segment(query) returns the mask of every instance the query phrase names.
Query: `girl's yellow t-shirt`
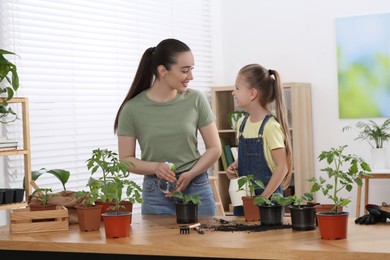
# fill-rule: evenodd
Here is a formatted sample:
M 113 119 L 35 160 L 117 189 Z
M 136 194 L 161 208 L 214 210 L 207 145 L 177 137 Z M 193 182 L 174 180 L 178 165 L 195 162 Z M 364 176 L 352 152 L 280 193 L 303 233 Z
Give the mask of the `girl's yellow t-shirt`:
M 264 150 L 265 156 L 267 163 L 273 173 L 276 166 L 272 158 L 271 151 L 278 148 L 285 148 L 284 141 L 285 137 L 280 125 L 274 117 L 271 117 L 266 124 L 264 128 L 263 136 L 264 142 Z M 258 138 L 258 133 L 263 120 L 256 122 L 250 122 L 250 115 L 244 127 L 243 134 L 243 138 Z M 241 117 L 237 123 L 237 134 L 236 136 L 238 140 L 240 135 L 239 129 L 244 117 Z

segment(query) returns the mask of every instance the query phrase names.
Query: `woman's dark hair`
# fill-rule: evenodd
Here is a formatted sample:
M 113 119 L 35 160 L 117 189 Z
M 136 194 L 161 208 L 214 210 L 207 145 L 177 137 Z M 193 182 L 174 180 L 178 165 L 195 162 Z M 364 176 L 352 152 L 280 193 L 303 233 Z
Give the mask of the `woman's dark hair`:
M 114 134 L 117 131 L 119 115 L 123 107 L 126 103 L 128 101 L 150 87 L 153 81 L 153 79 L 158 77 L 157 69 L 159 65 L 163 65 L 167 70 L 170 70 L 173 64 L 177 63 L 177 58 L 178 54 L 185 52 L 191 51 L 189 47 L 184 43 L 176 39 L 165 39 L 159 43 L 156 47 L 151 47 L 146 50 L 141 58 L 139 65 L 137 70 L 132 84 L 129 91 L 121 105 L 118 111 L 115 119 L 114 128 Z

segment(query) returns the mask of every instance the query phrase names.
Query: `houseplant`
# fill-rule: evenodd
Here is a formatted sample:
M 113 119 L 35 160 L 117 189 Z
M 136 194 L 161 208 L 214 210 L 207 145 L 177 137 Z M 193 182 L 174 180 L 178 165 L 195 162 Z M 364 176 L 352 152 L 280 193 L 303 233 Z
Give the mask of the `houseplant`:
M 49 202 L 50 195 L 53 189 L 49 188 L 38 188 L 40 189 L 35 189 L 31 195 L 32 196 L 31 200 L 28 205 L 28 208 L 32 211 L 37 211 L 56 210 L 57 208 L 57 204 Z M 53 218 L 46 218 L 42 219 L 37 219 L 31 221 L 33 222 L 37 222 L 52 221 L 56 220 Z
M 236 125 L 238 120 L 247 113 L 244 111 L 230 111 L 227 116 L 228 122 L 230 126 L 232 129 L 236 129 Z
M 9 107 L 8 101 L 12 99 L 15 93 L 19 87 L 19 78 L 16 66 L 4 57 L 4 55 L 17 55 L 14 53 L 0 48 L 0 95 L 5 96 L 0 103 L 0 123 L 4 124 L 13 122 L 18 119 L 17 114 L 13 111 L 11 107 Z M 4 83 L 3 85 L 3 81 L 7 81 Z M 11 115 L 11 118 L 7 117 Z
M 240 191 L 244 190 L 250 195 L 244 196 L 242 196 L 242 197 L 244 212 L 245 221 L 250 222 L 259 221 L 260 219 L 260 212 L 258 207 L 254 202 L 256 192 L 254 191 L 257 189 L 264 189 L 264 185 L 262 181 L 260 180 L 254 179 L 254 175 L 249 175 L 247 176 L 241 176 L 238 180 L 238 190 Z
M 49 202 L 50 195 L 51 197 L 52 189 L 50 188 L 38 188 L 37 190 L 36 188 L 32 194 L 32 198 L 29 204 L 30 211 L 49 210 L 55 210 L 57 205 L 58 204 L 52 203 Z
M 254 199 L 253 203 L 258 206 L 258 210 L 260 215 L 260 221 L 261 225 L 268 226 L 282 225 L 284 216 L 284 206 L 288 205 L 290 201 L 284 197 L 281 193 L 275 192 L 268 198 L 257 196 Z
M 197 194 L 186 194 L 185 192 L 181 191 L 175 191 L 172 195 L 173 199 L 174 197 L 176 211 L 176 215 L 177 223 L 180 224 L 194 223 L 198 222 L 198 205 L 202 205 L 201 204 L 200 196 Z
M 106 237 L 109 238 L 125 237 L 129 235 L 130 227 L 132 216 L 132 205 L 137 202 L 143 203 L 141 187 L 132 180 L 129 179 L 130 173 L 127 168 L 133 164 L 127 161 L 122 161 L 118 159 L 118 154 L 108 149 L 98 149 L 93 150 L 92 155 L 87 161 L 87 166 L 88 170 L 91 170 L 91 175 L 96 174 L 100 169 L 101 175 L 98 179 L 90 178 L 87 185 L 89 186 L 92 193 L 97 194 L 97 198 L 103 203 L 106 203 L 106 212 L 104 212 L 102 207 L 102 213 L 105 229 Z M 125 194 L 124 196 L 123 190 L 125 190 Z
M 368 176 L 371 171 L 370 166 L 361 158 L 356 155 L 346 153 L 345 149 L 348 145 L 344 145 L 336 148 L 331 148 L 326 151 L 322 151 L 318 157 L 320 162 L 326 160 L 327 166 L 321 169 L 321 172 L 325 173 L 325 177 L 321 176 L 317 178 L 315 176 L 307 180 L 313 183 L 311 190 L 312 193 L 320 191 L 324 194 L 323 195 L 333 202 L 333 207 L 331 211 L 327 212 L 317 212 L 317 218 L 322 240 L 323 239 L 342 239 L 347 237 L 347 221 L 349 214 L 348 212 L 339 212 L 338 210 L 339 206 L 346 206 L 352 201 L 348 198 L 342 197 L 341 192 L 349 192 L 353 189 L 353 185 L 362 185 L 361 176 Z
M 314 199 L 313 193 L 307 192 L 300 196 L 294 194 L 285 198 L 290 211 L 292 228 L 294 230 L 301 231 L 310 230 L 314 230 L 316 227 L 316 213 L 315 204 L 311 203 Z
M 371 149 L 371 153 L 372 167 L 380 169 L 386 168 L 386 149 L 383 147 L 384 143 L 390 140 L 390 119 L 386 119 L 381 125 L 372 120 L 370 120 L 367 122 L 360 121 L 356 123 L 355 128 L 358 132 L 358 136 L 353 140 L 365 140 L 370 145 Z M 346 126 L 341 130 L 346 131 L 352 129 L 352 126 Z
M 78 201 L 78 205 L 76 206 L 78 217 L 78 221 L 79 227 L 81 231 L 96 231 L 100 229 L 101 223 L 101 211 L 102 205 L 96 205 L 95 202 L 97 199 L 97 193 L 93 193 L 88 191 L 83 190 L 76 193 L 76 197 Z

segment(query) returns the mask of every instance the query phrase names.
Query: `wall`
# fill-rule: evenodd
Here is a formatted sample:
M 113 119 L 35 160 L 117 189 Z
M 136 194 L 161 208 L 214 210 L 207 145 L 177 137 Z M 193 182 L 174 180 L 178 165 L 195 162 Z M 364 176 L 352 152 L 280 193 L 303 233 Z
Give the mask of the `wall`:
M 318 175 L 323 165 L 319 165 L 317 157 L 320 152 L 334 146 L 348 144 L 348 152 L 355 153 L 370 162 L 370 148 L 367 143 L 352 140 L 357 136 L 340 131 L 344 126 L 353 124 L 360 120 L 344 119 L 338 119 L 338 95 L 335 18 L 339 17 L 390 12 L 390 3 L 386 0 L 370 1 L 366 0 L 322 1 L 298 0 L 293 1 L 285 0 L 272 1 L 256 0 L 225 0 L 220 2 L 221 6 L 220 13 L 215 14 L 221 17 L 220 27 L 213 33 L 220 36 L 215 43 L 215 50 L 218 59 L 214 65 L 223 72 L 217 73 L 215 79 L 215 85 L 233 85 L 238 70 L 243 66 L 249 63 L 259 63 L 266 67 L 278 70 L 284 82 L 310 82 L 312 86 L 313 120 L 315 168 L 315 175 Z M 370 203 L 390 202 L 386 189 L 390 185 L 390 181 L 375 180 L 370 182 L 371 186 Z M 356 188 L 350 193 L 344 195 L 352 198 L 352 202 L 346 209 L 355 217 L 356 195 Z M 390 143 L 385 143 L 389 159 L 390 157 Z M 321 203 L 327 201 L 319 195 L 318 199 Z M 385 119 L 379 118 L 374 120 L 381 123 Z

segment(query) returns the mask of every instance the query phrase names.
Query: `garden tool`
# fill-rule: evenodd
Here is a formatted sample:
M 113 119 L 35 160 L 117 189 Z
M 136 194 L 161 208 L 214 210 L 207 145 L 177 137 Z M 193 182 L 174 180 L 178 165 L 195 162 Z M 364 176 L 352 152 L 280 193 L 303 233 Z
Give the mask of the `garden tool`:
M 201 224 L 199 223 L 195 223 L 197 224 L 194 224 L 186 226 L 180 226 L 180 234 L 189 234 L 191 229 L 195 229 L 200 234 L 204 234 L 204 233 L 203 229 L 200 228 Z

